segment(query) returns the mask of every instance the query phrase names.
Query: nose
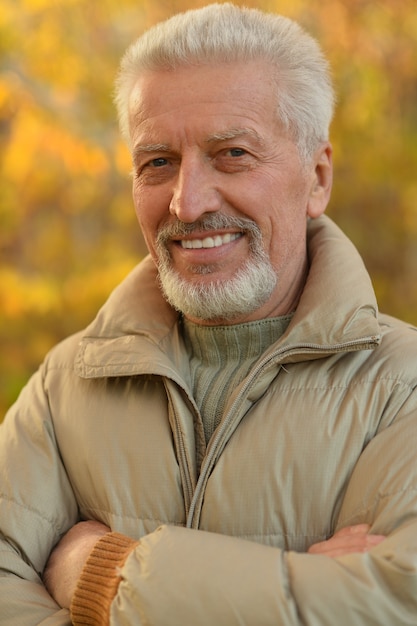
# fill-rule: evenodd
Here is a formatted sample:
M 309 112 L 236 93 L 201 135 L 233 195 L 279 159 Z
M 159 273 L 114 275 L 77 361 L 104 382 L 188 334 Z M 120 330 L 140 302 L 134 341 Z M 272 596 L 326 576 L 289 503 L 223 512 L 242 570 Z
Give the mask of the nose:
M 218 211 L 221 206 L 221 198 L 220 193 L 215 184 L 215 173 L 212 169 L 209 163 L 195 159 L 187 160 L 183 159 L 179 168 L 178 174 L 176 178 L 169 207 L 170 213 L 174 215 L 183 222 L 188 223 L 194 222 L 205 213 Z

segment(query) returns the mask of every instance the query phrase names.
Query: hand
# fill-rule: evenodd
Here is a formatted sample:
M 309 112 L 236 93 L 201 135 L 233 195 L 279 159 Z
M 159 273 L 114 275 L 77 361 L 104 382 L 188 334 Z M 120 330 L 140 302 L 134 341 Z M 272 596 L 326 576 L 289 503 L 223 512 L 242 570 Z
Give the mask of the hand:
M 385 539 L 385 536 L 369 534 L 370 525 L 366 524 L 359 524 L 344 528 L 335 533 L 331 538 L 325 541 L 314 544 L 308 549 L 308 554 L 319 554 L 328 556 L 333 558 L 352 553 L 361 553 L 366 552 L 380 543 Z
M 44 571 L 43 578 L 46 589 L 58 604 L 63 608 L 69 609 L 76 586 L 84 565 L 91 551 L 98 540 L 105 534 L 110 532 L 110 528 L 99 522 L 92 520 L 78 523 L 67 532 L 54 548 L 50 555 Z

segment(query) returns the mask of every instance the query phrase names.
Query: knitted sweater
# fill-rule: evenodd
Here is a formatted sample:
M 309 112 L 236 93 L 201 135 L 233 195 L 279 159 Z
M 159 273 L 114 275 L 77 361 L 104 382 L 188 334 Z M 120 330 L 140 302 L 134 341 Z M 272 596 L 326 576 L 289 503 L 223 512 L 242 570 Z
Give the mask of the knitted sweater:
M 230 394 L 246 376 L 252 366 L 268 347 L 280 338 L 287 328 L 292 316 L 288 315 L 276 318 L 272 318 L 241 324 L 225 326 L 203 326 L 184 320 L 184 336 L 187 349 L 190 355 L 190 382 L 194 397 L 203 421 L 206 442 L 207 444 L 221 419 L 224 407 Z

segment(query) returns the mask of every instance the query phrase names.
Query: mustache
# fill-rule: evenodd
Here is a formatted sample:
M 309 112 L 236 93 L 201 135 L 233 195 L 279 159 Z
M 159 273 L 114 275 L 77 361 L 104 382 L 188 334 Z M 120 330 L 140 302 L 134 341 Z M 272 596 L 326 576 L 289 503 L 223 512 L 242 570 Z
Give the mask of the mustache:
M 191 223 L 186 223 L 177 219 L 175 222 L 166 225 L 159 229 L 157 236 L 157 244 L 163 246 L 171 239 L 189 235 L 195 232 L 205 232 L 214 230 L 229 229 L 234 229 L 243 232 L 248 232 L 258 239 L 261 235 L 260 230 L 256 223 L 246 218 L 239 218 L 218 213 L 214 214 L 208 214 Z

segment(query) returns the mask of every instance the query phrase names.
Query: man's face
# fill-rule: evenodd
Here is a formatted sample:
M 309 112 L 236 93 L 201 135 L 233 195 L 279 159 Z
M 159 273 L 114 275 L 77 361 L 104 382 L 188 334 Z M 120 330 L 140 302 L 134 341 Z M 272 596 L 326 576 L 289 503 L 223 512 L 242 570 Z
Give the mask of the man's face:
M 189 318 L 203 323 L 242 322 L 288 313 L 295 308 L 304 283 L 307 266 L 306 243 L 306 221 L 308 216 L 317 217 L 325 210 L 331 181 L 330 147 L 326 144 L 318 150 L 310 166 L 302 166 L 294 143 L 283 130 L 276 114 L 276 89 L 270 69 L 262 61 L 181 68 L 174 71 L 145 72 L 138 80 L 130 98 L 130 120 L 134 168 L 133 197 L 137 216 L 150 252 L 159 268 L 163 288 L 169 300 Z

